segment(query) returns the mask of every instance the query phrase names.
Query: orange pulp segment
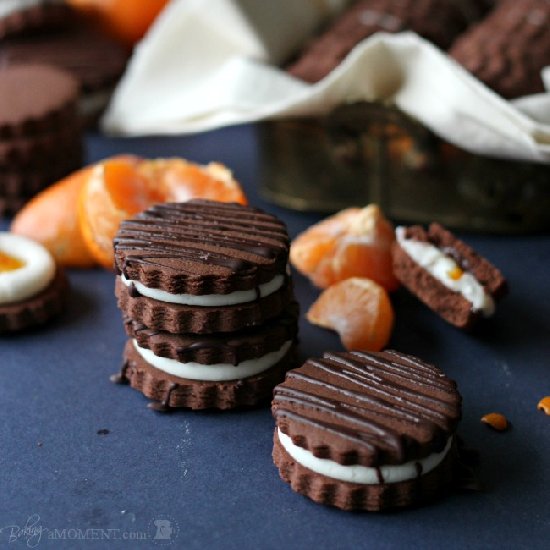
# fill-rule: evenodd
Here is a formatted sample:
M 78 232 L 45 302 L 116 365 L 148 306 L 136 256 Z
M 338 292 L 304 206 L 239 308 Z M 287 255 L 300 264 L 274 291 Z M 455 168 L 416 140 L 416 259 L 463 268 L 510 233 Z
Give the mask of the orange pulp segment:
M 400 284 L 392 272 L 391 247 L 395 239 L 394 229 L 391 223 L 385 219 L 378 205 L 370 205 L 362 209 L 358 208 L 346 209 L 312 226 L 296 237 L 292 243 L 290 257 L 292 264 L 318 287 L 326 288 L 335 283 L 351 277 L 364 277 L 374 280 L 389 291 L 395 290 Z
M 5 272 L 14 271 L 24 266 L 25 262 L 17 258 L 5 253 L 0 250 L 0 273 Z
M 336 331 L 339 335 L 344 346 L 349 350 L 378 351 L 384 348 L 389 341 L 394 323 L 394 311 L 387 293 L 384 288 L 371 280 L 363 278 L 350 278 L 335 284 L 322 292 L 307 313 L 307 319 L 313 324 Z
M 90 267 L 95 265 L 95 261 L 91 255 L 82 237 L 77 218 L 77 201 L 82 187 L 92 171 L 89 167 L 78 171 L 54 184 L 37 195 L 21 209 L 14 219 L 10 229 L 13 233 L 30 238 L 40 243 L 48 249 L 58 264 L 71 267 Z
M 233 179 L 230 171 L 222 165 L 213 163 L 205 167 L 193 164 L 181 159 L 169 159 L 147 160 L 127 156 L 107 160 L 97 165 L 80 194 L 78 214 L 82 234 L 91 253 L 100 264 L 111 269 L 114 261 L 113 240 L 122 221 L 135 215 L 156 203 L 167 202 L 183 202 L 195 198 L 203 198 L 225 202 L 238 202 L 246 205 L 246 198 L 239 184 Z

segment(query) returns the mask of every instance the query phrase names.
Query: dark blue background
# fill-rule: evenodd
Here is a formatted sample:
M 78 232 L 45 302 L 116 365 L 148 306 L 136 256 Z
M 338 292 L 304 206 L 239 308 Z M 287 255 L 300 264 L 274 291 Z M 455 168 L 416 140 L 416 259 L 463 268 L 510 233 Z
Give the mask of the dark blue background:
M 481 452 L 481 476 L 488 489 L 482 494 L 456 494 L 428 507 L 385 515 L 347 513 L 319 506 L 296 494 L 280 479 L 271 459 L 273 422 L 268 409 L 236 412 L 181 412 L 163 416 L 146 409 L 147 401 L 139 392 L 109 383 L 109 375 L 119 369 L 125 337 L 113 294 L 113 274 L 100 270 L 70 272 L 73 289 L 69 309 L 61 319 L 37 331 L 0 338 L 0 528 L 0 547 L 19 547 L 39 542 L 39 548 L 129 548 L 125 540 L 48 540 L 48 530 L 65 529 L 65 536 L 76 535 L 68 529 L 120 529 L 111 535 L 155 536 L 153 520 L 168 519 L 179 529 L 173 538 L 173 547 L 193 549 L 214 548 L 549 548 L 550 535 L 550 418 L 535 409 L 540 398 L 550 394 L 550 236 L 505 237 L 461 235 L 505 272 L 512 290 L 493 319 L 476 335 L 464 335 L 441 321 L 401 289 L 394 297 L 397 320 L 391 346 L 434 362 L 456 379 L 464 399 L 464 417 L 459 431 L 468 444 Z M 293 236 L 317 218 L 266 205 L 258 196 L 259 170 L 252 127 L 236 127 L 196 136 L 175 138 L 113 139 L 91 136 L 88 141 L 90 162 L 123 151 L 149 156 L 182 156 L 198 162 L 221 161 L 230 166 L 245 187 L 252 203 L 269 209 L 286 221 Z M 336 336 L 302 321 L 301 328 L 301 353 L 313 356 L 341 347 Z M 37 524 L 44 528 L 41 540 L 24 537 L 9 545 L 10 526 L 23 527 L 32 514 L 40 515 Z M 509 433 L 495 433 L 478 421 L 482 415 L 495 410 L 505 413 L 514 425 Z M 317 294 L 304 278 L 295 276 L 296 289 L 304 313 Z M 155 547 L 150 537 L 140 546 Z M 111 431 L 106 435 L 96 434 L 101 428 Z M 89 538 L 100 533 L 88 531 Z

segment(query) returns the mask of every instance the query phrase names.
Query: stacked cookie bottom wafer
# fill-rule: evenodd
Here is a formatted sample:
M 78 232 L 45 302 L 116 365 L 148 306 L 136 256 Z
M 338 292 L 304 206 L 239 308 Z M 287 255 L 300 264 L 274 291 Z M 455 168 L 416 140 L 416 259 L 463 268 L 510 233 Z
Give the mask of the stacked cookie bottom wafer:
M 215 408 L 224 409 L 255 405 L 271 398 L 273 388 L 293 365 L 296 340 L 298 310 L 287 269 L 289 240 L 284 223 L 261 211 L 235 204 L 227 204 L 210 201 L 191 201 L 186 203 L 158 205 L 123 223 L 115 239 L 116 293 L 129 338 L 124 351 L 124 363 L 120 374 L 114 377 L 115 382 L 127 382 L 156 403 L 150 405 L 159 411 L 183 406 L 194 409 Z

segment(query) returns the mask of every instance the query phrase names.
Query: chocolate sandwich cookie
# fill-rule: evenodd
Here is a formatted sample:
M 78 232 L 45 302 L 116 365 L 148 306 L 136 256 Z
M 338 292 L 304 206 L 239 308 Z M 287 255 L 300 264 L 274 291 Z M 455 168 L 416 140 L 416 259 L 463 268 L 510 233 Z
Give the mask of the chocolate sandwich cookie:
M 176 335 L 155 331 L 131 320 L 126 320 L 126 330 L 130 338 L 125 348 L 122 372 L 113 379 L 117 382 L 128 382 L 155 402 L 150 406 L 158 411 L 184 407 L 193 409 L 216 408 L 223 409 L 255 405 L 271 397 L 272 388 L 283 379 L 286 371 L 295 366 L 294 361 L 298 311 L 297 304 L 291 304 L 289 310 L 278 319 L 254 329 L 228 334 L 201 335 L 189 334 Z
M 43 188 L 82 166 L 83 154 L 82 134 L 77 112 L 78 84 L 70 75 L 54 67 L 37 65 L 0 69 L 0 214 L 13 213 L 27 200 Z
M 450 51 L 450 55 L 474 75 L 504 98 L 511 99 L 529 94 L 543 92 L 544 88 L 541 72 L 550 62 L 550 0 L 502 0 L 491 14 L 458 38 Z
M 204 335 L 189 333 L 175 334 L 154 330 L 132 319 L 125 319 L 125 330 L 130 339 L 134 342 L 136 349 L 141 350 L 149 357 L 153 354 L 157 357 L 166 358 L 179 363 L 195 363 L 203 365 L 226 364 L 236 366 L 246 361 L 256 360 L 270 354 L 277 353 L 296 339 L 299 307 L 297 303 L 292 303 L 282 315 L 262 325 L 253 328 L 228 335 L 223 333 Z
M 321 35 L 312 41 L 295 63 L 290 66 L 288 70 L 294 76 L 308 82 L 314 83 L 325 77 L 340 64 L 356 45 L 377 32 L 397 33 L 404 31 L 414 31 L 443 49 L 447 49 L 457 35 L 461 32 L 474 20 L 480 18 L 486 9 L 475 0 L 459 2 L 451 0 L 364 0 L 354 4 L 346 11 Z
M 116 293 L 124 316 L 138 321 L 150 328 L 174 333 L 191 332 L 198 334 L 234 331 L 260 324 L 281 314 L 294 298 L 287 270 L 289 239 L 285 225 L 275 217 L 260 210 L 239 205 L 202 200 L 194 200 L 186 203 L 156 205 L 133 219 L 123 222 L 114 240 L 116 270 L 117 274 Z
M 124 71 L 129 56 L 124 48 L 112 39 L 80 22 L 76 22 L 69 27 L 54 33 L 46 33 L 8 39 L 0 43 L 0 66 L 7 66 L 27 64 L 45 64 L 55 66 L 68 72 L 75 78 L 80 87 L 79 108 L 82 117 L 86 120 L 98 115 L 106 105 L 115 86 Z
M 64 273 L 56 267 L 52 257 L 44 247 L 24 237 L 0 232 L 0 332 L 9 332 L 22 330 L 32 326 L 44 323 L 62 310 L 68 284 Z
M 209 366 L 183 365 L 186 370 L 194 368 L 199 379 L 189 378 L 189 372 L 186 373 L 187 378 L 164 371 L 145 360 L 142 354 L 138 352 L 133 342 L 129 339 L 124 350 L 124 363 L 120 374 L 111 379 L 116 382 L 128 381 L 131 386 L 140 391 L 147 397 L 153 400 L 149 407 L 160 412 L 165 412 L 175 408 L 205 409 L 215 408 L 224 410 L 257 405 L 271 399 L 273 387 L 283 379 L 285 373 L 294 366 L 295 354 L 295 343 L 284 347 L 279 354 L 271 353 L 268 360 L 273 361 L 268 368 L 262 370 L 250 361 L 236 366 L 228 364 L 218 364 Z M 239 378 L 244 370 L 257 373 Z M 212 379 L 204 379 L 210 374 Z M 230 368 L 236 371 L 231 373 Z
M 72 19 L 72 11 L 68 5 L 62 0 L 0 0 L 0 40 L 12 36 L 61 28 L 69 24 Z
M 494 312 L 496 303 L 507 291 L 507 282 L 499 270 L 488 261 L 437 223 L 432 223 L 427 231 L 420 226 L 400 227 L 396 229 L 396 241 L 392 247 L 393 266 L 396 277 L 417 297 L 445 320 L 461 329 L 470 329 L 479 318 L 491 316 Z
M 347 510 L 383 511 L 422 504 L 444 494 L 452 483 L 455 449 L 455 430 L 461 415 L 461 398 L 453 381 L 447 378 L 441 370 L 414 357 L 393 351 L 375 353 L 352 352 L 344 353 L 326 353 L 322 359 L 310 359 L 301 367 L 287 373 L 285 382 L 275 388 L 272 409 L 276 421 L 273 458 L 282 478 L 297 492 L 317 502 Z

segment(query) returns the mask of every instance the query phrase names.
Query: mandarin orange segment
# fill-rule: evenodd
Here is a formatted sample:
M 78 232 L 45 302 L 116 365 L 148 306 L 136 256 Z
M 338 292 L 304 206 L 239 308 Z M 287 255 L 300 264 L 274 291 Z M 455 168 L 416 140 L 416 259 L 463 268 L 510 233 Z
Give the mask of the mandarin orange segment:
M 351 277 L 367 277 L 377 282 L 390 291 L 395 290 L 400 285 L 393 273 L 391 257 L 391 246 L 395 238 L 393 226 L 383 215 L 379 207 L 375 205 L 370 205 L 362 209 L 358 208 L 346 209 L 310 227 L 293 241 L 290 255 L 291 263 L 317 286 L 321 288 L 326 288 L 335 283 Z
M 73 8 L 96 21 L 105 31 L 128 46 L 132 46 L 143 36 L 158 14 L 169 0 L 68 0 Z
M 17 214 L 12 223 L 11 232 L 28 237 L 44 245 L 50 252 L 59 264 L 71 267 L 79 267 L 83 268 L 95 265 L 95 261 L 88 249 L 81 234 L 77 217 L 77 201 L 82 187 L 88 178 L 92 169 L 88 167 L 78 171 L 44 190 L 36 196 Z
M 97 165 L 87 183 L 82 189 L 79 201 L 79 218 L 82 234 L 91 253 L 101 265 L 112 269 L 114 260 L 113 247 L 113 239 L 122 221 L 131 217 L 156 203 L 165 202 L 183 202 L 195 198 L 205 198 L 222 202 L 236 202 L 246 204 L 246 198 L 239 184 L 234 180 L 230 171 L 222 165 L 213 163 L 205 167 L 194 164 L 181 159 L 168 159 L 146 160 L 127 156 L 107 160 Z
M 394 323 L 394 311 L 387 293 L 385 289 L 370 279 L 362 278 L 351 278 L 335 284 L 322 292 L 307 313 L 307 319 L 313 324 L 336 331 L 339 335 L 344 346 L 349 350 L 378 351 L 384 348 L 389 341 Z
M 134 215 L 147 206 L 145 186 L 145 179 L 139 176 L 137 167 L 140 162 L 138 158 L 128 156 L 109 159 L 96 165 L 81 190 L 78 202 L 78 218 L 82 235 L 89 251 L 98 263 L 107 268 L 113 268 L 113 246 L 112 241 L 121 221 Z

